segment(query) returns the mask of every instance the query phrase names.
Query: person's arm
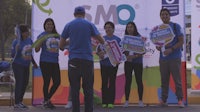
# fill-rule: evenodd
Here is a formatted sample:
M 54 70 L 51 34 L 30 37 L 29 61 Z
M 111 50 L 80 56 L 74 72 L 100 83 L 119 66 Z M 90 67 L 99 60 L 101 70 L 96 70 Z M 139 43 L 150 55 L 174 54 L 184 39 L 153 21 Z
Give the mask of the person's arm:
M 42 45 L 42 42 L 41 42 L 37 44 L 35 48 L 35 52 L 39 52 Z
M 35 48 L 35 52 L 39 52 L 41 48 L 44 41 L 44 38 L 41 42 L 42 37 L 43 39 L 44 34 L 40 34 L 37 38 L 38 43 L 36 44 Z
M 181 47 L 182 47 L 183 43 L 184 43 L 183 36 L 179 36 L 178 38 L 178 42 L 170 48 L 166 49 L 164 53 L 165 55 L 169 55 L 171 53 L 175 50 Z
M 59 47 L 61 51 L 62 49 L 62 52 L 65 48 L 65 46 L 68 46 L 70 42 L 70 40 L 69 39 L 65 39 L 61 37 L 60 40 L 60 42 Z
M 101 49 L 101 45 L 99 44 L 97 47 L 96 53 L 102 61 L 103 58 L 104 59 L 105 52 Z
M 102 44 L 106 43 L 105 42 L 104 38 L 100 35 L 96 35 L 95 38 Z
M 34 56 L 31 56 L 31 60 L 34 68 L 38 68 L 38 66 L 33 57 Z
M 35 48 L 35 52 L 39 52 L 42 45 L 42 43 L 38 44 Z
M 171 48 L 172 52 L 174 50 L 182 47 L 184 42 L 183 38 L 183 34 L 182 36 L 179 36 L 178 39 L 178 43 L 177 43 L 173 46 Z

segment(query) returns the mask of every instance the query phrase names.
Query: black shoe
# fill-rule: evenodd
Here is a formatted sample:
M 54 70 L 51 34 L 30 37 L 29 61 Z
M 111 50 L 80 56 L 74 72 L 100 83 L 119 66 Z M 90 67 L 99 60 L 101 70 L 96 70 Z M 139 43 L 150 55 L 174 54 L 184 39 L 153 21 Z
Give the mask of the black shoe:
M 56 107 L 50 102 L 52 101 L 45 101 L 43 105 L 45 108 L 54 109 Z

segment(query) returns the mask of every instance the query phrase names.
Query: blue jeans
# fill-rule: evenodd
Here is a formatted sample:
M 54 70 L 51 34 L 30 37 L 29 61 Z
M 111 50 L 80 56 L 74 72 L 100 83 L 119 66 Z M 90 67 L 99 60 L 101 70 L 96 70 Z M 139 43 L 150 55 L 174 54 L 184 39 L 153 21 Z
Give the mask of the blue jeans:
M 75 112 L 80 112 L 80 103 L 79 96 L 81 80 L 82 78 L 82 85 L 84 96 L 85 112 L 93 112 L 93 94 L 94 76 L 94 65 L 93 61 L 86 60 L 82 59 L 70 59 L 68 63 L 68 75 L 70 83 L 71 88 L 72 100 L 72 111 Z

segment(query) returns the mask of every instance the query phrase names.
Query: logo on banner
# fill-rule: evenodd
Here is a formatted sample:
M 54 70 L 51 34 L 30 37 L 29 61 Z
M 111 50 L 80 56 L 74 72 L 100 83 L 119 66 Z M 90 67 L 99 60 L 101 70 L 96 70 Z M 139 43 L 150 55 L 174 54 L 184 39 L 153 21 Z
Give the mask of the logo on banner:
M 96 15 L 92 16 L 92 15 L 86 12 L 86 19 L 90 21 L 92 21 L 94 18 L 94 23 L 99 25 L 101 17 L 104 21 L 112 20 L 114 22 L 112 23 L 117 24 L 126 25 L 129 21 L 133 21 L 135 18 L 135 10 L 131 5 L 125 4 L 123 4 L 118 6 L 114 5 L 110 5 L 108 9 L 109 10 L 104 10 L 107 9 L 104 5 L 97 5 L 96 11 Z M 125 15 L 127 16 L 127 19 L 124 20 L 120 15 L 121 10 L 122 11 L 126 11 L 125 10 L 129 12 L 129 15 Z M 84 8 L 88 10 L 91 10 L 91 7 L 93 6 L 85 5 L 84 4 Z M 112 19 L 111 18 L 112 16 Z
M 33 3 L 35 3 L 39 9 L 43 12 L 49 14 L 47 15 L 51 15 L 53 11 L 52 10 L 51 8 L 44 8 L 49 5 L 50 1 L 51 0 L 46 0 L 45 2 L 41 3 L 41 0 L 33 0 Z
M 175 16 L 179 14 L 179 0 L 162 0 L 162 8 L 167 8 L 170 12 L 171 16 Z
M 132 51 L 136 53 L 142 54 L 146 52 L 145 45 L 145 44 L 144 40 L 140 37 L 135 36 L 125 35 L 122 41 L 122 47 L 124 51 Z
M 159 25 L 153 28 L 153 29 L 150 33 L 150 39 L 154 45 L 159 46 L 164 46 L 169 43 L 173 40 L 175 36 L 173 31 L 169 25 L 167 24 L 162 24 L 160 25 Z

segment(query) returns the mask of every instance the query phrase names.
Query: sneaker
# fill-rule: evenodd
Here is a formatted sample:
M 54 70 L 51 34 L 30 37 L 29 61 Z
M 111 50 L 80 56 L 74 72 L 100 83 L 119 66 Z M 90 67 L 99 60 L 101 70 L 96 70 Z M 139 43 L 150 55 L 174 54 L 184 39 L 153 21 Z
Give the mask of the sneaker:
M 158 107 L 167 107 L 169 105 L 165 102 L 161 101 L 160 102 L 158 105 Z
M 43 106 L 48 102 L 46 101 L 42 101 L 40 104 Z
M 138 103 L 139 108 L 140 107 L 144 107 L 144 105 L 142 101 L 140 100 Z
M 19 104 L 15 104 L 14 107 L 14 108 L 23 109 L 28 109 L 28 107 L 22 103 L 17 103 Z
M 42 101 L 41 103 L 44 108 L 47 108 L 47 105 L 48 101 Z
M 125 108 L 129 106 L 129 102 L 127 101 L 126 100 L 123 106 L 124 108 L 125 106 Z
M 44 108 L 54 109 L 56 107 L 50 102 L 52 101 L 45 101 L 43 107 L 44 105 Z
M 102 104 L 102 107 L 105 108 L 107 107 L 107 104 Z
M 72 101 L 68 101 L 67 105 L 65 107 L 66 109 L 70 109 L 72 106 Z
M 108 108 L 114 108 L 114 105 L 112 104 L 108 104 Z
M 178 102 L 178 106 L 181 108 L 184 108 L 185 106 L 183 102 L 181 101 L 183 100 L 179 100 Z

